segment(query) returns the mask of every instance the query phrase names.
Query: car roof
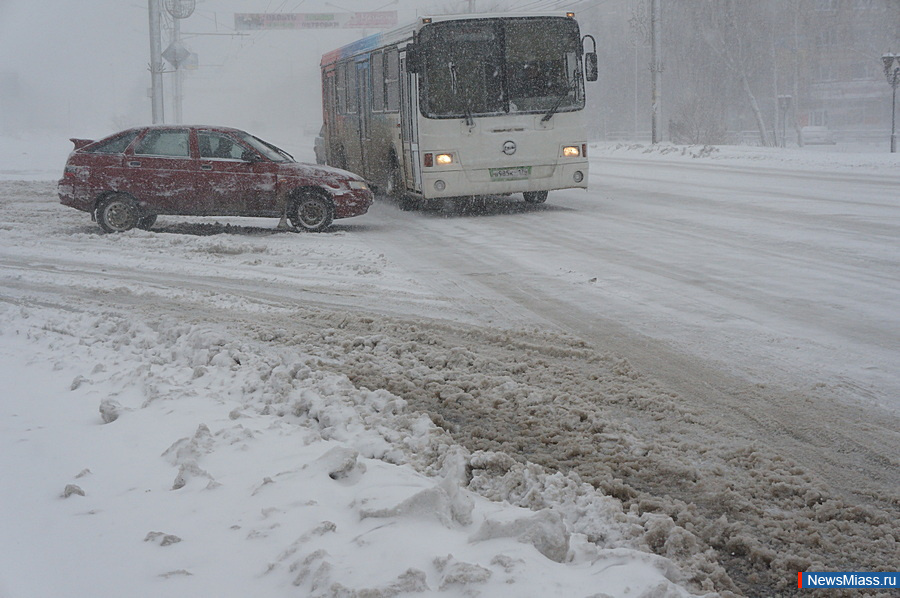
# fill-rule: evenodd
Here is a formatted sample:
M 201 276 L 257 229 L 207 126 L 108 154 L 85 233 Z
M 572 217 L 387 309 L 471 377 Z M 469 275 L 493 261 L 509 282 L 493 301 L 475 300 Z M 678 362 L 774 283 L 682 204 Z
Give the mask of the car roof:
M 162 130 L 183 129 L 187 128 L 192 129 L 198 129 L 211 130 L 223 132 L 227 132 L 246 133 L 243 130 L 231 127 L 216 125 L 203 125 L 181 124 L 157 124 L 153 125 L 148 125 L 133 127 L 128 130 Z
M 106 141 L 131 132 L 139 133 L 144 131 L 157 130 L 180 130 L 185 129 L 206 130 L 223 133 L 231 133 L 241 135 L 250 135 L 246 131 L 231 127 L 216 125 L 165 124 L 152 124 L 135 126 L 115 132 L 106 136 L 90 140 L 84 139 L 87 143 L 80 145 L 76 144 L 76 151 L 81 150 L 92 145 Z M 81 138 L 72 138 L 72 142 Z

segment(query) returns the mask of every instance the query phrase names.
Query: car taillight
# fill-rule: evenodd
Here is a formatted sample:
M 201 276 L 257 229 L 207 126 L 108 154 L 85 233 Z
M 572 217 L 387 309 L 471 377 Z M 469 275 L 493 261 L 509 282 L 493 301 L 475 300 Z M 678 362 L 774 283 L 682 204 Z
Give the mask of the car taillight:
M 70 178 L 84 180 L 87 176 L 88 172 L 88 168 L 83 166 L 78 166 L 66 165 L 64 169 L 64 178 Z

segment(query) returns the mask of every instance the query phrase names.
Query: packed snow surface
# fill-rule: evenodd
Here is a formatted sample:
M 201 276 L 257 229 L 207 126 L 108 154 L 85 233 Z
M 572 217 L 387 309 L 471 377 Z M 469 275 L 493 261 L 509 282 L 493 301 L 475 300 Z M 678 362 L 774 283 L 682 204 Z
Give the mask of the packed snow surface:
M 326 234 L 280 233 L 271 220 L 160 218 L 154 229 L 107 236 L 86 214 L 58 205 L 54 187 L 68 144 L 4 139 L 0 172 L 0 457 L 4 479 L 0 489 L 0 597 L 289 596 L 677 597 L 790 595 L 799 570 L 897 570 L 900 523 L 898 459 L 900 395 L 900 179 L 897 156 L 788 150 L 613 145 L 592 147 L 591 190 L 552 192 L 547 204 L 531 207 L 517 198 L 490 198 L 433 212 L 403 212 L 384 199 L 362 217 L 342 221 Z M 275 140 L 306 159 L 312 152 Z

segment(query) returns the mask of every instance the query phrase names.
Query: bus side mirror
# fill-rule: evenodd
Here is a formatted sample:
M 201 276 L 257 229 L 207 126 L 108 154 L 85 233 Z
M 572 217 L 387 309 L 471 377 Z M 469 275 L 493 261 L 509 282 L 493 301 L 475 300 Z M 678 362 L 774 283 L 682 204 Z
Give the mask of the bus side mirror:
M 415 43 L 409 43 L 406 47 L 406 70 L 410 73 L 419 73 L 421 69 L 421 54 L 419 45 Z
M 598 81 L 598 58 L 597 54 L 593 52 L 585 53 L 584 59 L 585 65 L 585 76 L 587 81 Z

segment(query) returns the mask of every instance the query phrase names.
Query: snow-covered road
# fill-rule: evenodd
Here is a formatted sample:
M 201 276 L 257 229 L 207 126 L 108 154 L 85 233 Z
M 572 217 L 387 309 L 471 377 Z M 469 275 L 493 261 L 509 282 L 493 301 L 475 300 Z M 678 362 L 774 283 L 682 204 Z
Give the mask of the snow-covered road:
M 598 343 L 617 328 L 658 341 L 752 380 L 768 384 L 780 382 L 793 389 L 826 388 L 845 398 L 856 398 L 899 409 L 900 377 L 895 366 L 900 339 L 897 241 L 900 237 L 900 177 L 789 171 L 762 168 L 603 157 L 593 163 L 591 192 L 555 192 L 551 203 L 537 208 L 499 202 L 489 206 L 490 218 L 477 213 L 443 217 L 377 209 L 371 218 L 370 244 L 461 307 L 468 305 L 479 321 L 521 324 L 548 320 L 579 334 L 599 333 Z
M 156 329 L 168 321 L 223 329 L 237 343 L 286 351 L 301 347 L 326 371 L 347 377 L 355 386 L 403 397 L 412 413 L 426 413 L 470 454 L 492 455 L 466 489 L 535 509 L 554 506 L 566 516 L 565 499 L 534 496 L 520 469 L 531 463 L 586 481 L 615 499 L 643 530 L 633 542 L 664 556 L 686 571 L 685 587 L 759 595 L 789 591 L 800 569 L 895 570 L 900 506 L 900 367 L 900 175 L 890 158 L 793 152 L 695 149 L 664 151 L 612 146 L 594 148 L 590 191 L 560 191 L 539 207 L 502 197 L 444 212 L 405 212 L 383 201 L 363 217 L 341 221 L 325 235 L 279 233 L 268 220 L 161 218 L 154 230 L 104 236 L 86 215 L 57 205 L 52 182 L 0 182 L 0 274 L 6 335 L 21 327 L 18 319 L 36 319 L 43 334 L 97 329 L 74 322 L 124 319 Z M 592 523 L 571 515 L 567 528 L 591 538 Z M 58 355 L 58 362 L 72 367 L 79 357 Z M 252 391 L 244 401 L 269 404 Z M 105 342 L 99 332 L 87 344 Z

